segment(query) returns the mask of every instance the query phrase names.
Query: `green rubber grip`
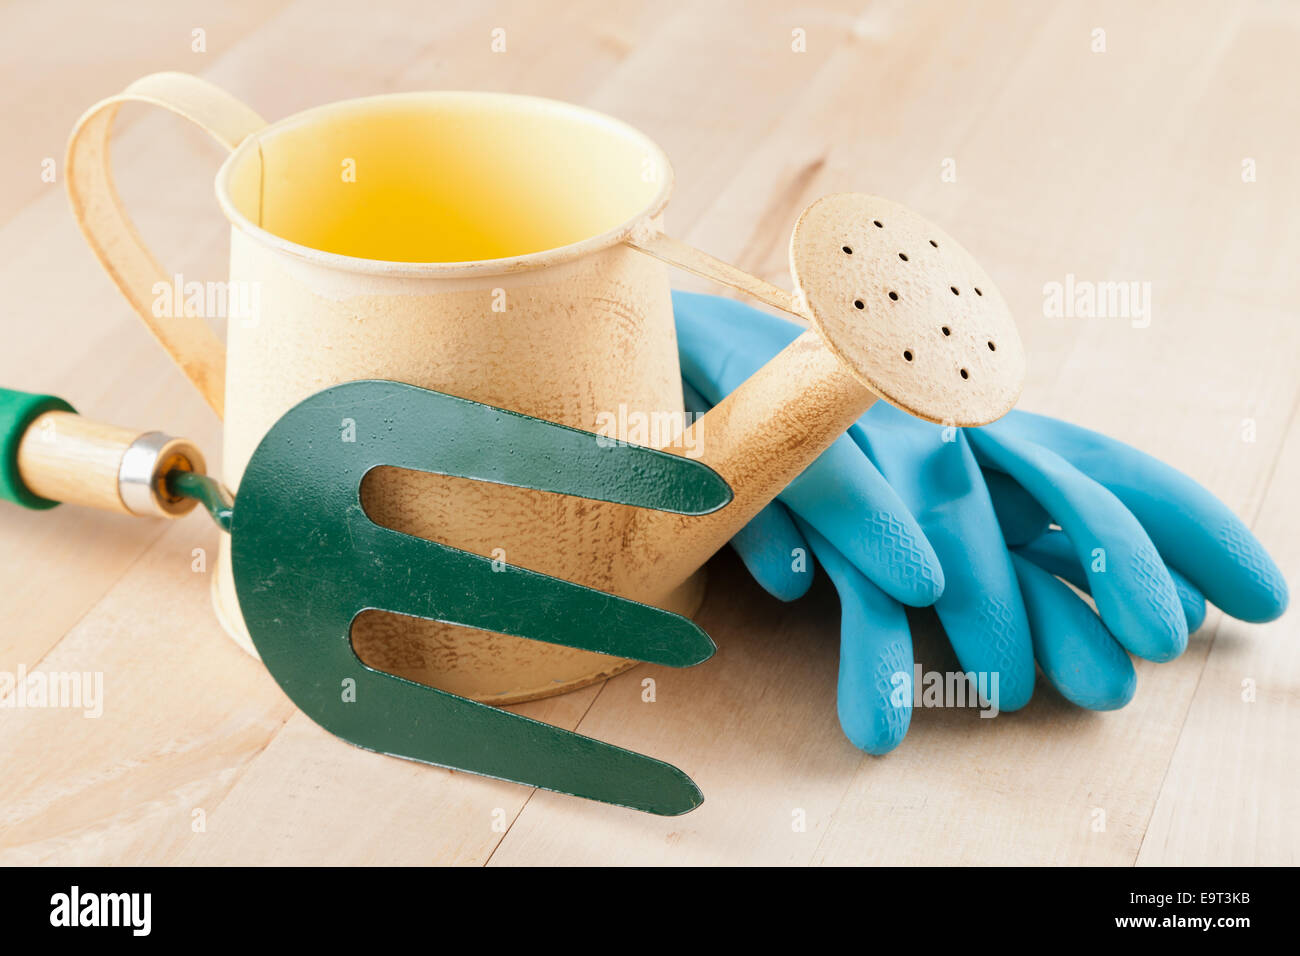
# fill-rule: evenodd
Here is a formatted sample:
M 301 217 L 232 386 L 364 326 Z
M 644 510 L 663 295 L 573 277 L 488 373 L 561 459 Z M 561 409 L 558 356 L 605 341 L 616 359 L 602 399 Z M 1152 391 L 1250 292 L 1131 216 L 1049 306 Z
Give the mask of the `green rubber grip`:
M 22 480 L 18 466 L 18 450 L 23 436 L 36 418 L 49 411 L 76 411 L 69 403 L 56 396 L 32 393 L 0 388 L 0 498 L 31 509 L 40 510 L 54 507 L 58 502 L 38 496 L 29 490 Z

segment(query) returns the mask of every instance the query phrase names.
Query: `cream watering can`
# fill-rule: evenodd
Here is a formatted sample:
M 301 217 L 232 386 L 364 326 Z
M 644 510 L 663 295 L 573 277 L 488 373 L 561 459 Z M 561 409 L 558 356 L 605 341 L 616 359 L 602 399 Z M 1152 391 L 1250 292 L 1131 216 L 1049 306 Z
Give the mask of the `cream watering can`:
M 224 422 L 223 480 L 235 490 L 262 435 L 292 406 L 327 386 L 369 377 L 401 381 L 603 434 L 611 421 L 685 421 L 666 261 L 804 318 L 812 327 L 708 415 L 660 436 L 613 435 L 697 457 L 732 485 L 734 502 L 711 515 L 690 517 L 392 468 L 372 471 L 361 490 L 370 517 L 391 528 L 689 615 L 703 598 L 702 565 L 879 397 L 929 420 L 960 426 L 982 425 L 1006 413 L 1019 397 L 1026 361 L 1013 321 L 992 280 L 952 238 L 903 206 L 858 193 L 826 197 L 803 211 L 790 242 L 793 295 L 664 235 L 661 227 L 673 174 L 664 151 L 632 127 L 584 108 L 533 97 L 466 92 L 392 94 L 320 106 L 271 124 L 221 90 L 189 74 L 148 75 L 85 113 L 73 131 L 66 165 L 70 201 L 91 247 L 134 308 Z M 198 123 L 231 151 L 216 177 L 217 200 L 231 224 L 228 342 L 222 346 L 201 311 L 182 308 L 183 286 L 145 248 L 117 199 L 108 156 L 112 122 L 121 103 L 158 105 Z M 562 693 L 631 667 L 633 663 L 599 654 L 370 610 L 354 622 L 353 645 L 366 664 L 498 705 Z M 225 541 L 214 580 L 214 602 L 226 630 L 251 652 L 235 593 Z M 360 434 L 384 427 L 380 409 L 373 420 L 340 421 Z

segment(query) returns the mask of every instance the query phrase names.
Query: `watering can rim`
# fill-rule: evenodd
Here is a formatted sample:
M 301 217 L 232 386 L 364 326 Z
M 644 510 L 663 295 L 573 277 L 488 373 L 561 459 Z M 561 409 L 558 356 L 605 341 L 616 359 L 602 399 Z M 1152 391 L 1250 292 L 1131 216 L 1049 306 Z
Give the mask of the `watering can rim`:
M 354 273 L 396 277 L 427 278 L 456 278 L 516 274 L 560 265 L 618 245 L 639 232 L 664 211 L 676 181 L 669 155 L 650 137 L 632 125 L 597 110 L 553 98 L 511 93 L 465 90 L 433 90 L 389 93 L 339 100 L 298 111 L 266 125 L 242 141 L 223 162 L 216 175 L 215 190 L 219 207 L 232 226 L 263 245 L 311 264 Z M 532 104 L 537 108 L 559 115 L 565 114 L 637 140 L 660 170 L 661 185 L 655 194 L 639 211 L 611 229 L 573 243 L 507 258 L 445 262 L 406 262 L 370 259 L 316 249 L 277 235 L 251 221 L 235 205 L 228 189 L 235 166 L 268 134 L 280 132 L 326 113 L 364 109 L 378 102 L 432 100 L 473 100 Z

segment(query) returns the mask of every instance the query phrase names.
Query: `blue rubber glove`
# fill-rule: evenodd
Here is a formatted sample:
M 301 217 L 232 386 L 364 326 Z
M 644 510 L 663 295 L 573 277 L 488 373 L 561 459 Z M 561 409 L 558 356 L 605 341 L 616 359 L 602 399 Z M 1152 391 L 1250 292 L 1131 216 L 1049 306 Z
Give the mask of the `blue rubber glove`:
M 1033 443 L 1064 460 L 1111 491 L 1138 520 L 1179 581 L 1189 582 L 1215 605 L 1232 617 L 1251 622 L 1266 622 L 1281 616 L 1289 601 L 1288 588 L 1280 571 L 1254 535 L 1226 506 L 1195 481 L 1171 467 L 1123 443 L 1072 424 L 1027 412 L 1013 411 L 1002 420 L 974 431 L 980 451 L 1011 442 Z M 1010 473 L 1024 491 L 1042 503 L 1042 499 L 1020 476 Z M 997 455 L 990 455 L 991 466 L 1009 472 L 996 463 Z
M 847 436 L 841 436 L 817 459 L 817 471 L 840 476 L 832 485 L 816 485 L 810 481 L 795 481 L 780 498 L 837 547 L 865 577 L 896 601 L 915 607 L 931 606 L 944 591 L 944 576 L 939 559 L 910 511 L 864 452 Z M 804 555 L 809 553 L 786 510 L 771 504 L 732 540 L 753 575 L 762 574 L 764 587 L 782 600 L 793 600 L 805 593 L 812 581 L 811 567 L 800 571 L 801 564 L 785 545 L 798 538 Z M 718 400 L 705 397 L 686 380 L 682 383 L 687 411 L 705 412 Z
M 1047 677 L 1070 701 L 1096 710 L 1123 706 L 1135 691 L 1135 675 L 1125 650 L 1157 661 L 1176 657 L 1204 616 L 1203 590 L 1228 613 L 1260 621 L 1280 614 L 1288 600 L 1281 575 L 1253 536 L 1224 506 L 1188 478 L 1135 450 L 1076 427 L 1015 411 L 994 426 L 964 431 L 929 425 L 879 402 L 848 432 L 851 440 L 890 482 L 916 518 L 944 568 L 946 587 L 935 605 L 964 670 L 998 675 L 998 708 L 1012 711 L 1030 699 L 1035 657 Z M 910 678 L 910 636 L 902 610 L 879 587 L 880 569 L 866 569 L 839 545 L 846 535 L 874 535 L 840 492 L 845 454 L 838 465 L 820 458 L 780 496 L 795 518 L 770 505 L 733 543 L 758 581 L 773 594 L 788 599 L 807 587 L 789 568 L 793 549 L 812 550 L 832 578 L 841 596 L 843 615 L 839 708 L 842 726 L 855 745 L 877 754 L 899 743 L 910 721 L 910 700 L 897 693 L 900 673 Z M 800 332 L 799 326 L 730 300 L 674 293 L 683 375 L 708 404 L 717 402 Z M 1057 575 L 1093 593 L 1099 617 Z M 1171 572 L 1152 537 L 1184 573 Z M 839 540 L 830 540 L 826 528 L 839 529 Z

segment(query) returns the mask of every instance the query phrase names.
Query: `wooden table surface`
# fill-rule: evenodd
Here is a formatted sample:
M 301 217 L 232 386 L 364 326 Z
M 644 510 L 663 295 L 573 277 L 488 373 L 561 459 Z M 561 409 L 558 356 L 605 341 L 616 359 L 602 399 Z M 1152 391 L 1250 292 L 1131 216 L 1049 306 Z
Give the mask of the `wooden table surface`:
M 1134 443 L 1197 478 L 1246 519 L 1294 584 L 1300 580 L 1300 308 L 1300 167 L 1300 6 L 1284 2 L 908 3 L 826 0 L 810 3 L 424 2 L 27 3 L 0 6 L 0 288 L 0 383 L 58 394 L 99 419 L 187 435 L 217 455 L 219 424 L 129 310 L 82 242 L 63 195 L 61 151 L 81 110 L 144 73 L 173 68 L 205 75 L 271 119 L 338 98 L 400 90 L 474 88 L 548 95 L 608 111 L 647 131 L 673 158 L 679 184 L 667 217 L 674 232 L 779 284 L 788 284 L 784 246 L 796 212 L 820 193 L 859 189 L 899 199 L 944 225 L 984 263 L 1017 313 L 1032 362 L 1022 407 L 1072 420 Z M 218 627 L 194 549 L 213 555 L 218 533 L 200 512 L 170 525 L 65 507 L 45 514 L 0 508 L 0 668 L 103 673 L 104 712 L 0 708 L 0 863 L 796 864 L 927 863 L 1286 864 L 1300 857 L 1300 660 L 1296 613 L 1263 627 L 1212 615 L 1177 662 L 1140 665 L 1137 699 L 1118 713 L 1081 712 L 1042 685 L 1025 711 L 983 721 L 971 710 L 918 710 L 903 746 L 883 759 L 858 753 L 839 732 L 834 708 L 839 605 L 825 580 L 793 606 L 767 599 L 728 552 L 715 560 L 702 622 L 721 646 L 713 661 L 682 673 L 647 667 L 522 711 L 677 763 L 700 783 L 708 801 L 685 818 L 656 818 L 358 751 L 299 715 L 260 666 Z M 142 231 L 175 272 L 221 278 L 229 235 L 211 192 L 219 148 L 177 119 L 132 106 L 122 112 L 115 152 L 121 190 Z M 1045 317 L 1044 285 L 1066 279 L 1150 282 L 1151 320 Z M 928 668 L 953 667 L 940 632 L 923 619 L 917 652 Z M 657 703 L 641 703 L 644 676 L 657 679 Z M 56 159 L 57 182 L 41 179 L 44 158 Z M 506 52 L 490 49 L 496 27 L 505 29 Z

